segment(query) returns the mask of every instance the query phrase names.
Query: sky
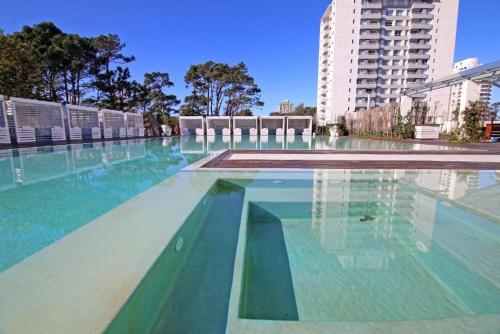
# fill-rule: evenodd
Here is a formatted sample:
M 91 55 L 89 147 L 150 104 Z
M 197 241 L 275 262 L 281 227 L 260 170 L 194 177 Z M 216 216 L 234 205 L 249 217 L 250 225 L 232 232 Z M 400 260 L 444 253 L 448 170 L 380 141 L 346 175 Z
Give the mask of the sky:
M 90 37 L 110 33 L 118 34 L 127 45 L 124 54 L 136 56 L 136 61 L 129 65 L 134 79 L 141 81 L 145 72 L 158 71 L 169 72 L 176 86 L 170 91 L 182 98 L 188 93 L 183 78 L 190 65 L 210 60 L 232 64 L 242 61 L 246 63 L 250 73 L 262 90 L 262 97 L 266 106 L 256 114 L 266 114 L 275 110 L 282 99 L 289 99 L 296 104 L 303 102 L 314 107 L 316 98 L 319 34 L 319 21 L 330 0 L 112 0 L 1 0 L 0 27 L 7 33 L 20 30 L 23 26 L 51 20 L 64 31 Z M 470 57 L 478 57 L 483 64 L 500 59 L 500 25 L 497 20 L 500 9 L 500 0 L 461 0 L 455 55 L 455 61 Z M 500 101 L 500 89 L 494 89 L 492 102 Z

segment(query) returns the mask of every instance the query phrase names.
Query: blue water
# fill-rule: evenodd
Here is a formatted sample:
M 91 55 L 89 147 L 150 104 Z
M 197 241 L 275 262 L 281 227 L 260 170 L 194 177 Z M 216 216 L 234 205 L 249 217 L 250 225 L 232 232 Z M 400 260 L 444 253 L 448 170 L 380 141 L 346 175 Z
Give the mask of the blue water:
M 179 139 L 163 140 L 139 140 L 68 146 L 33 148 L 10 152 L 2 151 L 0 157 L 0 272 L 6 269 L 112 209 L 171 176 L 186 166 L 204 157 L 204 153 L 181 153 Z

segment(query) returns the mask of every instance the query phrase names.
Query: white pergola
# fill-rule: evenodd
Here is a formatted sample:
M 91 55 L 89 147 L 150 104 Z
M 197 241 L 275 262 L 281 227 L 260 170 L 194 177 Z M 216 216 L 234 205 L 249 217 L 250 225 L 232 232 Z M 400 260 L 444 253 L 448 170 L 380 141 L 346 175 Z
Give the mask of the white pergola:
M 40 101 L 13 97 L 10 100 L 12 113 L 14 120 L 17 144 L 53 142 L 57 142 L 66 141 L 66 135 L 64 123 L 64 119 L 62 107 L 60 103 Z
M 99 117 L 99 111 L 95 108 L 66 104 L 65 108 L 68 122 L 68 135 L 70 140 L 80 141 L 83 140 L 97 140 L 102 138 Z
M 204 116 L 179 116 L 179 124 L 181 135 L 182 136 L 194 135 L 199 136 L 204 136 L 205 133 L 204 128 Z
M 236 136 L 248 135 L 253 136 L 258 136 L 258 117 L 254 116 L 233 116 L 233 135 Z
M 273 135 L 280 136 L 284 136 L 285 132 L 285 117 L 281 116 L 262 116 L 260 119 L 260 135 L 263 136 Z
M 126 134 L 124 112 L 120 111 L 104 109 L 100 111 L 100 120 L 104 139 L 113 139 L 126 138 Z
M 207 135 L 210 136 L 220 135 L 225 136 L 231 136 L 231 117 L 227 116 L 207 116 L 206 119 Z
M 313 120 L 312 116 L 287 116 L 287 136 L 293 136 L 297 135 L 308 136 L 312 136 L 312 126 Z
M 126 112 L 125 115 L 125 122 L 127 137 L 129 138 L 140 137 L 144 137 L 144 126 L 143 115 L 138 113 Z
M 2 95 L 0 95 L 0 144 L 11 144 L 9 129 L 7 117 L 7 110 L 5 101 Z

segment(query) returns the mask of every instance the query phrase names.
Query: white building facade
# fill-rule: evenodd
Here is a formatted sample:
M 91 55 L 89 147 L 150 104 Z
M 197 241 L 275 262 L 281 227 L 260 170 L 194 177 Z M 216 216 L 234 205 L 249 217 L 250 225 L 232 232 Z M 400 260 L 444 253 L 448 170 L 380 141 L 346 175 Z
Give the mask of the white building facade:
M 458 123 L 462 124 L 463 114 L 469 103 L 475 101 L 480 101 L 486 103 L 489 107 L 491 96 L 491 85 L 485 84 L 479 84 L 469 80 L 453 85 L 449 88 L 450 92 L 450 98 L 448 111 L 444 116 L 443 132 L 450 132 L 457 123 L 454 117 L 454 111 L 458 109 Z M 453 67 L 453 73 L 455 73 L 471 69 L 481 65 L 478 58 L 469 58 L 455 63 Z
M 328 7 L 321 20 L 318 86 L 317 104 L 318 108 L 318 125 L 324 125 L 337 122 L 340 115 L 393 102 L 397 102 L 402 89 L 437 79 L 450 74 L 453 63 L 459 0 L 334 0 Z M 449 91 L 435 91 L 416 97 L 429 103 L 430 113 L 441 114 L 448 109 Z
M 294 110 L 294 106 L 292 102 L 288 100 L 283 100 L 280 104 L 277 111 L 281 114 L 288 114 L 293 112 Z

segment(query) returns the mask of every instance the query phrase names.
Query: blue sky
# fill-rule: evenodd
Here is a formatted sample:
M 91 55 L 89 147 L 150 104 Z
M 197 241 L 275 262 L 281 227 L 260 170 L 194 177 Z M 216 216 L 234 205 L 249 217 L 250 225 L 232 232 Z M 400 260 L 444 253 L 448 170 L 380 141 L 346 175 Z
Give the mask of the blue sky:
M 112 33 L 118 34 L 127 45 L 126 53 L 135 55 L 137 59 L 130 67 L 134 78 L 140 81 L 145 71 L 168 71 L 176 85 L 172 92 L 183 98 L 186 93 L 183 77 L 190 64 L 200 63 L 209 60 L 232 63 L 244 61 L 262 89 L 265 106 L 261 113 L 273 111 L 281 99 L 289 98 L 295 103 L 304 102 L 308 105 L 315 105 L 316 95 L 319 20 L 329 1 L 325 0 L 145 0 L 85 0 L 2 0 L 2 9 L 0 13 L 0 28 L 9 33 L 41 21 L 52 21 L 66 32 L 78 33 L 85 36 Z M 500 59 L 500 25 L 497 17 L 500 12 L 500 0 L 462 0 L 460 6 L 459 24 L 455 55 L 455 60 L 477 56 L 484 63 Z M 494 101 L 500 101 L 500 93 L 497 88 L 494 92 Z

